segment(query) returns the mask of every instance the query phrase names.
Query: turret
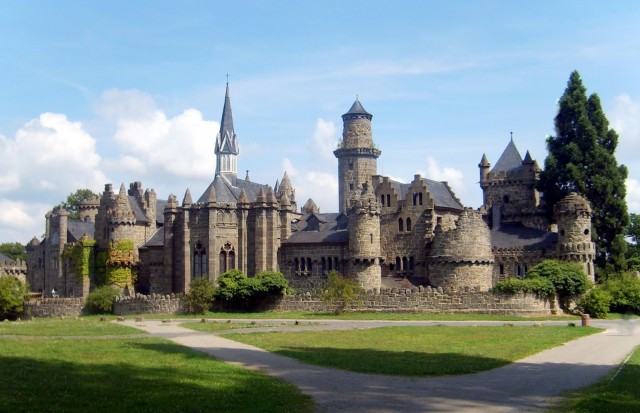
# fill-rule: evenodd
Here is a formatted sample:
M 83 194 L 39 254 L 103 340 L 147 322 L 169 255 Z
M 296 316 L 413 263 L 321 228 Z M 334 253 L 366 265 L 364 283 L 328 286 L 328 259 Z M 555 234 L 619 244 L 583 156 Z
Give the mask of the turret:
M 363 183 L 372 184 L 372 176 L 377 175 L 377 159 L 382 152 L 375 147 L 372 136 L 371 127 L 372 115 L 365 110 L 357 98 L 349 111 L 342 116 L 343 122 L 343 133 L 339 148 L 334 151 L 334 155 L 338 158 L 339 190 L 339 212 L 346 212 L 349 200 L 359 193 L 358 189 Z
M 487 176 L 489 172 L 491 166 L 486 155 L 487 154 L 483 154 L 480 162 L 478 166 L 480 170 L 480 178 L 481 186 L 487 180 Z
M 554 215 L 558 228 L 557 256 L 561 260 L 582 263 L 586 275 L 594 282 L 594 275 L 593 260 L 595 256 L 595 244 L 591 240 L 591 231 L 592 227 L 591 222 L 592 211 L 589 202 L 579 194 L 572 192 L 557 203 L 554 207 Z
M 80 220 L 84 222 L 95 222 L 96 216 L 98 212 L 100 204 L 100 197 L 97 196 L 84 200 L 79 203 L 77 207 L 79 212 Z
M 365 290 L 379 290 L 381 283 L 381 261 L 380 228 L 380 208 L 371 185 L 365 182 L 358 193 L 354 193 L 350 201 L 348 212 L 349 252 L 348 256 L 350 268 L 349 274 L 356 279 Z

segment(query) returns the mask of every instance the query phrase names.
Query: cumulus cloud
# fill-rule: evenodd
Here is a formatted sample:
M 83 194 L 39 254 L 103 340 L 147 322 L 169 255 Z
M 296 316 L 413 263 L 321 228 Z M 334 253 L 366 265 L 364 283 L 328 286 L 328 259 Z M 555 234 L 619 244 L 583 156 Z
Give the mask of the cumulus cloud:
M 38 203 L 28 203 L 4 199 L 0 199 L 0 242 L 20 242 L 25 244 L 34 236 L 39 237 L 44 231 L 44 216 L 51 207 L 50 205 Z
M 285 158 L 282 162 L 284 170 L 286 170 L 296 191 L 296 200 L 300 208 L 311 197 L 322 212 L 333 212 L 337 211 L 338 180 L 335 174 L 324 171 L 312 170 L 307 170 L 300 172 L 289 159 Z
M 451 167 L 440 167 L 439 163 L 432 157 L 426 157 L 427 170 L 426 177 L 433 180 L 440 181 L 447 181 L 450 187 L 455 190 L 463 190 L 465 186 L 464 183 L 464 175 L 462 171 Z
M 338 142 L 338 131 L 333 121 L 327 121 L 321 118 L 319 118 L 316 123 L 314 132 L 309 142 L 311 148 L 314 153 L 326 159 L 334 160 L 336 159 L 333 154 Z
M 620 153 L 626 153 L 629 149 L 635 153 L 640 153 L 640 101 L 634 100 L 627 94 L 621 94 L 615 98 L 611 119 L 611 123 L 613 127 L 620 135 Z
M 626 182 L 627 196 L 626 198 L 629 212 L 639 214 L 640 212 L 640 181 L 633 179 L 627 179 Z
M 157 108 L 151 97 L 139 91 L 124 91 L 112 90 L 105 93 L 98 107 L 98 111 L 106 116 L 115 116 L 116 130 L 113 138 L 121 157 L 107 162 L 110 169 L 124 170 L 144 176 L 149 174 L 188 178 L 211 178 L 215 169 L 215 160 L 212 144 L 219 128 L 219 122 L 204 120 L 201 112 L 195 109 L 187 109 L 173 117 L 169 117 L 161 110 Z

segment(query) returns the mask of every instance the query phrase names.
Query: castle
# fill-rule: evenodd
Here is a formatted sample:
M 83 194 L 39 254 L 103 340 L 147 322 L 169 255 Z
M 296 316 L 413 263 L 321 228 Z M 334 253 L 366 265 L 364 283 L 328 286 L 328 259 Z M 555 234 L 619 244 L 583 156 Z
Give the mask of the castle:
M 28 243 L 28 280 L 33 290 L 48 295 L 52 290 L 63 296 L 84 296 L 106 274 L 106 281 L 143 294 L 185 292 L 193 279 L 203 276 L 213 281 L 228 269 L 239 269 L 251 276 L 266 270 L 281 271 L 293 287 L 306 292 L 326 283 L 328 271 L 335 270 L 358 281 L 368 291 L 385 287 L 427 285 L 440 287 L 444 290 L 488 291 L 497 281 L 511 276 L 524 277 L 530 267 L 546 258 L 553 258 L 582 263 L 585 272 L 593 281 L 595 245 L 591 240 L 591 210 L 587 199 L 572 193 L 555 206 L 553 224 L 544 215 L 543 200 L 534 186 L 541 170 L 527 151 L 523 160 L 512 139 L 493 168 L 484 154 L 478 167 L 484 204 L 477 210 L 465 208 L 446 182 L 438 182 L 416 175 L 409 184 L 378 175 L 377 160 L 382 152 L 372 142 L 372 116 L 357 99 L 343 116 L 343 136 L 334 154 L 338 158 L 339 212 L 322 214 L 311 198 L 298 210 L 294 188 L 286 173 L 273 187 L 237 177 L 239 146 L 234 126 L 227 83 L 220 129 L 215 141 L 216 171 L 212 182 L 195 202 L 188 188 L 180 204 L 174 195 L 160 201 L 153 189 L 143 190 L 140 181 L 115 191 L 108 183 L 102 195 L 79 204 L 80 220 L 70 220 L 65 209 L 55 209 L 46 215 L 45 238 Z

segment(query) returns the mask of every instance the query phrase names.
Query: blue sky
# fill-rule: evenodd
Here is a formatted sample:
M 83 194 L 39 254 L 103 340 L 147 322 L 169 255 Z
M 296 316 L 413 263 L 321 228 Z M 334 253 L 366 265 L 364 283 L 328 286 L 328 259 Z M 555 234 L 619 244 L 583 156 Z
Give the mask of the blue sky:
M 545 136 L 554 133 L 553 120 L 571 70 L 578 69 L 589 92 L 599 94 L 610 123 L 621 134 L 617 159 L 629 167 L 628 201 L 631 212 L 640 213 L 640 4 L 636 1 L 448 1 L 288 2 L 268 1 L 216 2 L 120 1 L 98 2 L 5 2 L 0 2 L 0 162 L 0 242 L 25 241 L 44 232 L 44 213 L 80 186 L 102 192 L 104 185 L 140 181 L 164 199 L 172 192 L 181 200 L 188 186 L 196 199 L 211 181 L 215 168 L 213 146 L 220 118 L 228 72 L 235 128 L 240 142 L 239 175 L 248 169 L 252 181 L 274 184 L 286 169 L 292 179 L 300 206 L 311 196 L 325 213 L 337 210 L 337 163 L 332 154 L 342 129 L 341 118 L 357 96 L 373 116 L 373 137 L 380 150 L 379 173 L 409 182 L 415 173 L 437 180 L 447 180 L 467 207 L 481 206 L 477 164 L 484 152 L 494 164 L 509 141 L 510 131 L 523 156 L 527 149 L 542 166 L 546 155 Z

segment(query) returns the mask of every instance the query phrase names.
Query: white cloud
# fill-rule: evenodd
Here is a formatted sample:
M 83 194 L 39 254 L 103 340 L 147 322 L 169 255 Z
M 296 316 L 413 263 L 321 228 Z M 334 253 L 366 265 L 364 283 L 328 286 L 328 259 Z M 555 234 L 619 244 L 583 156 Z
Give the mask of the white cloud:
M 33 204 L 5 199 L 0 199 L 0 243 L 7 242 L 20 242 L 25 244 L 34 236 L 39 237 L 44 231 L 45 220 L 44 216 L 51 206 L 49 205 L 38 203 Z
M 338 141 L 337 137 L 338 131 L 335 125 L 332 121 L 327 121 L 321 118 L 320 117 L 317 121 L 314 132 L 309 142 L 311 148 L 314 153 L 326 159 L 334 160 L 336 159 L 333 153 L 337 145 Z
M 120 158 L 107 162 L 110 168 L 121 168 L 130 172 L 143 175 L 149 174 L 188 178 L 205 178 L 212 177 L 215 169 L 215 159 L 212 146 L 219 127 L 217 122 L 204 120 L 201 112 L 195 109 L 187 109 L 171 119 L 161 110 L 156 108 L 152 98 L 139 91 L 124 91 L 112 90 L 105 93 L 99 107 L 99 112 L 109 116 L 116 116 L 117 128 L 113 138 L 121 154 Z
M 629 212 L 638 214 L 640 211 L 640 183 L 637 179 L 626 179 L 626 184 L 627 194 L 626 198 Z
M 288 174 L 296 191 L 296 200 L 300 209 L 311 197 L 322 212 L 337 212 L 338 181 L 335 173 L 313 170 L 300 173 L 290 160 L 285 158 L 282 162 L 284 168 Z
M 447 181 L 450 187 L 455 191 L 460 191 L 464 190 L 464 175 L 461 170 L 449 167 L 441 167 L 433 157 L 426 157 L 427 169 L 427 173 L 425 177 L 437 181 Z
M 635 101 L 627 94 L 622 94 L 615 97 L 611 120 L 612 127 L 620 134 L 620 154 L 629 150 L 636 152 L 640 151 L 640 101 Z

